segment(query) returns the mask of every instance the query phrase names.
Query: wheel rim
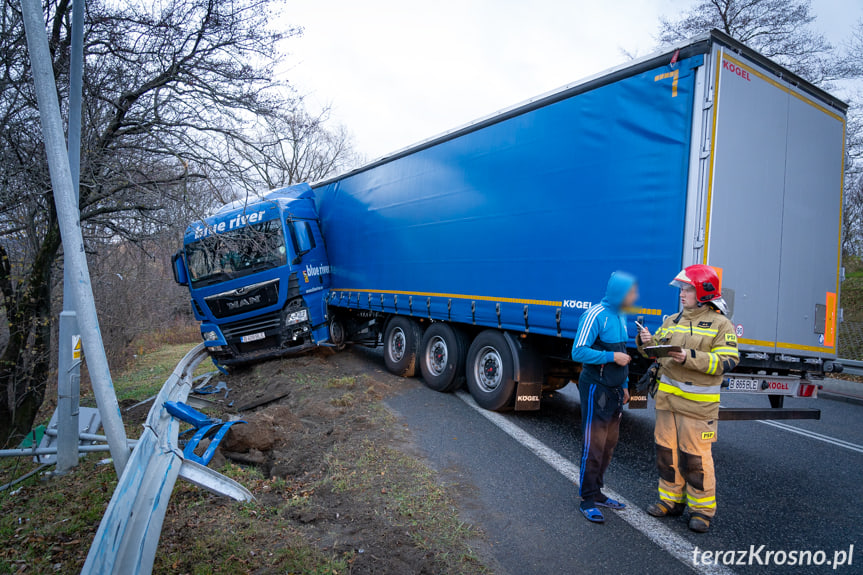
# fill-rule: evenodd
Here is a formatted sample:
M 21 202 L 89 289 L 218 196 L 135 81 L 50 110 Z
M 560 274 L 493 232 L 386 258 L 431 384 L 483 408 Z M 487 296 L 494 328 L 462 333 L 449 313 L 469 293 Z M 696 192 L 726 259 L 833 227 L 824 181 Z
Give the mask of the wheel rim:
M 438 376 L 442 375 L 446 369 L 448 361 L 448 348 L 444 339 L 439 336 L 434 336 L 430 341 L 426 349 L 426 364 L 432 376 Z
M 402 328 L 396 327 L 392 331 L 388 348 L 388 353 L 391 360 L 395 363 L 399 362 L 405 357 L 406 339 L 405 333 Z
M 337 344 L 341 344 L 344 339 L 344 332 L 342 324 L 338 320 L 333 320 L 330 324 L 330 336 L 333 343 Z
M 500 353 L 492 347 L 486 346 L 481 349 L 477 356 L 474 368 L 476 381 L 480 389 L 485 392 L 492 392 L 498 388 L 501 383 L 503 376 L 503 363 Z

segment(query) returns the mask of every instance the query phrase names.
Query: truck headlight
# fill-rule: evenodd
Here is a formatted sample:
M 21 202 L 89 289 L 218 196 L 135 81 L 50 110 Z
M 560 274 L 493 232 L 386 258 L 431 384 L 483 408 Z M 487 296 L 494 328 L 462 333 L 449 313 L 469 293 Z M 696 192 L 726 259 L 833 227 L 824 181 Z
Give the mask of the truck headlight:
M 218 334 L 214 331 L 207 331 L 202 334 L 205 341 L 214 341 L 219 339 Z
M 296 311 L 289 314 L 286 319 L 286 325 L 292 325 L 308 320 L 308 311 L 305 309 L 301 309 L 303 310 Z

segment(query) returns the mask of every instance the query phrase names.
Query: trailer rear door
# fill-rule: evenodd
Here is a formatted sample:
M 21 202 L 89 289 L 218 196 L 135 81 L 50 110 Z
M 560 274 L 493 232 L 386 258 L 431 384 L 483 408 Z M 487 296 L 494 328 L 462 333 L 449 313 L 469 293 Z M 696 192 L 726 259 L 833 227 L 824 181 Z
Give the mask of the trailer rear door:
M 711 174 L 705 218 L 705 244 L 702 251 L 703 261 L 722 270 L 723 291 L 727 293 L 742 348 L 799 355 L 826 357 L 835 355 L 838 308 L 844 130 L 844 114 L 786 83 L 772 73 L 736 54 L 729 54 L 717 47 L 713 55 L 716 91 L 712 127 Z

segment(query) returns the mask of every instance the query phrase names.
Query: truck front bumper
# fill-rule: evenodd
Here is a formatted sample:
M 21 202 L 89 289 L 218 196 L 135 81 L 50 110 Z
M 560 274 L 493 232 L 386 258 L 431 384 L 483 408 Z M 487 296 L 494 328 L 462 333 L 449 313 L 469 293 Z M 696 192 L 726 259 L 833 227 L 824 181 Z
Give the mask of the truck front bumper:
M 227 323 L 217 326 L 210 324 L 202 324 L 202 335 L 209 331 L 216 331 L 218 338 L 207 342 L 207 348 L 211 356 L 219 363 L 225 365 L 244 363 L 300 352 L 315 346 L 311 326 L 308 320 L 290 324 L 287 323 L 285 313 L 275 312 L 248 319 Z

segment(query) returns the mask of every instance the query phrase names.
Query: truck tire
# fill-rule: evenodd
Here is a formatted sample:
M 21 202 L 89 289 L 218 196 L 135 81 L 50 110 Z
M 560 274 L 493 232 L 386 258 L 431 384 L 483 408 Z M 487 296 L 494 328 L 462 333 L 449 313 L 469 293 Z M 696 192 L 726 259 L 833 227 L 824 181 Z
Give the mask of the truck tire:
M 468 351 L 466 371 L 468 388 L 472 396 L 481 407 L 494 411 L 500 411 L 511 407 L 516 390 L 516 383 L 513 376 L 514 372 L 514 365 L 512 352 L 508 343 L 501 332 L 494 330 L 485 330 L 476 337 Z
M 389 322 L 385 331 L 384 344 L 384 358 L 387 369 L 393 374 L 403 377 L 413 377 L 417 370 L 417 356 L 421 341 L 422 333 L 419 325 L 413 321 L 401 316 L 395 316 Z
M 345 328 L 344 324 L 340 318 L 334 315 L 330 320 L 328 326 L 328 330 L 330 341 L 335 347 L 339 351 L 343 350 L 346 346 Z
M 458 388 L 463 382 L 464 378 L 467 347 L 464 335 L 457 329 L 446 323 L 435 323 L 426 329 L 420 348 L 419 359 L 419 366 L 425 385 L 433 390 L 441 392 L 449 392 Z

